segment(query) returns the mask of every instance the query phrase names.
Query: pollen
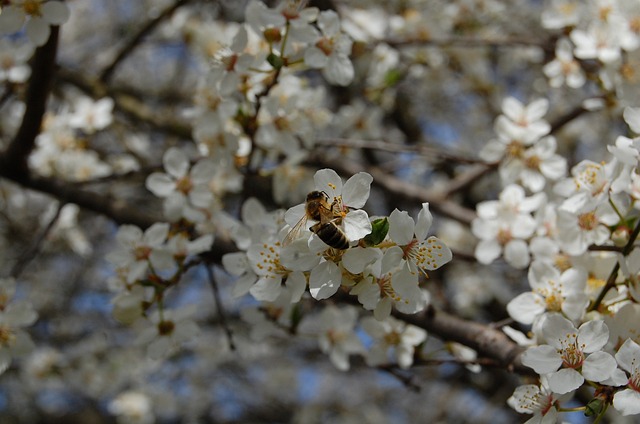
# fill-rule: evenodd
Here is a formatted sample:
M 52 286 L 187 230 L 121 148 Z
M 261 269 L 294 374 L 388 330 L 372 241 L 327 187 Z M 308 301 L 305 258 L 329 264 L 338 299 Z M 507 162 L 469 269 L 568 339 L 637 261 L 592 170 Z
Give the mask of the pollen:
M 12 346 L 15 341 L 16 336 L 11 328 L 5 325 L 0 325 L 0 346 Z
M 595 229 L 598 225 L 598 221 L 594 211 L 582 214 L 578 218 L 578 224 L 580 228 L 587 231 L 591 231 Z

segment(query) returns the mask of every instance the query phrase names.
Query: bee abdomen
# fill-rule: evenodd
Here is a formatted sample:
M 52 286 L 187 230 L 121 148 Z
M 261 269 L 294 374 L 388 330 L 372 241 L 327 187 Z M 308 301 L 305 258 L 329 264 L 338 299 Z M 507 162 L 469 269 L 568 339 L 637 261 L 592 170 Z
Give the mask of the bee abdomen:
M 328 245 L 336 249 L 345 250 L 349 248 L 349 242 L 345 234 L 333 223 L 329 222 L 322 225 L 318 228 L 315 232 L 322 241 Z

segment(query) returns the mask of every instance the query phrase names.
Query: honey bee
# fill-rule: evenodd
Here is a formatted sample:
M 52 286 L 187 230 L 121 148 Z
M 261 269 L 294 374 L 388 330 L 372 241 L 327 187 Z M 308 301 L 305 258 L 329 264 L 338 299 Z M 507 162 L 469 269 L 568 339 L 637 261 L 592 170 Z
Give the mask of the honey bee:
M 335 203 L 329 203 L 329 197 L 325 192 L 319 191 L 312 191 L 307 195 L 305 205 L 305 214 L 286 236 L 283 242 L 284 247 L 289 244 L 298 237 L 300 233 L 306 226 L 308 219 L 319 221 L 308 229 L 314 233 L 326 244 L 336 249 L 345 250 L 349 248 L 349 241 L 346 235 L 340 226 L 342 219 L 342 215 L 336 210 Z

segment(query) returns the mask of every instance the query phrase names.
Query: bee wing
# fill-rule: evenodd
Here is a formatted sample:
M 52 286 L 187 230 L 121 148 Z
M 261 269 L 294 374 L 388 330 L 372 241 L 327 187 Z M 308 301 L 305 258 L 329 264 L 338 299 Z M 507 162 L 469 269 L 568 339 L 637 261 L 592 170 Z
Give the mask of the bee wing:
M 285 246 L 289 245 L 292 241 L 298 238 L 303 229 L 306 229 L 306 225 L 308 220 L 306 213 L 291 229 L 287 234 L 283 240 L 282 245 Z

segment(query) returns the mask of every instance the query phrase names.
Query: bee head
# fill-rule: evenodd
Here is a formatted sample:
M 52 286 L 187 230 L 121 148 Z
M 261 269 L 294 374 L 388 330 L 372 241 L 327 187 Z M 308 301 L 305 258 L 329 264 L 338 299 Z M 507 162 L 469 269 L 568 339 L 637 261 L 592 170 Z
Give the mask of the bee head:
M 326 199 L 329 197 L 328 196 L 325 192 L 321 191 L 312 191 L 307 195 L 306 200 L 308 202 L 321 199 Z

